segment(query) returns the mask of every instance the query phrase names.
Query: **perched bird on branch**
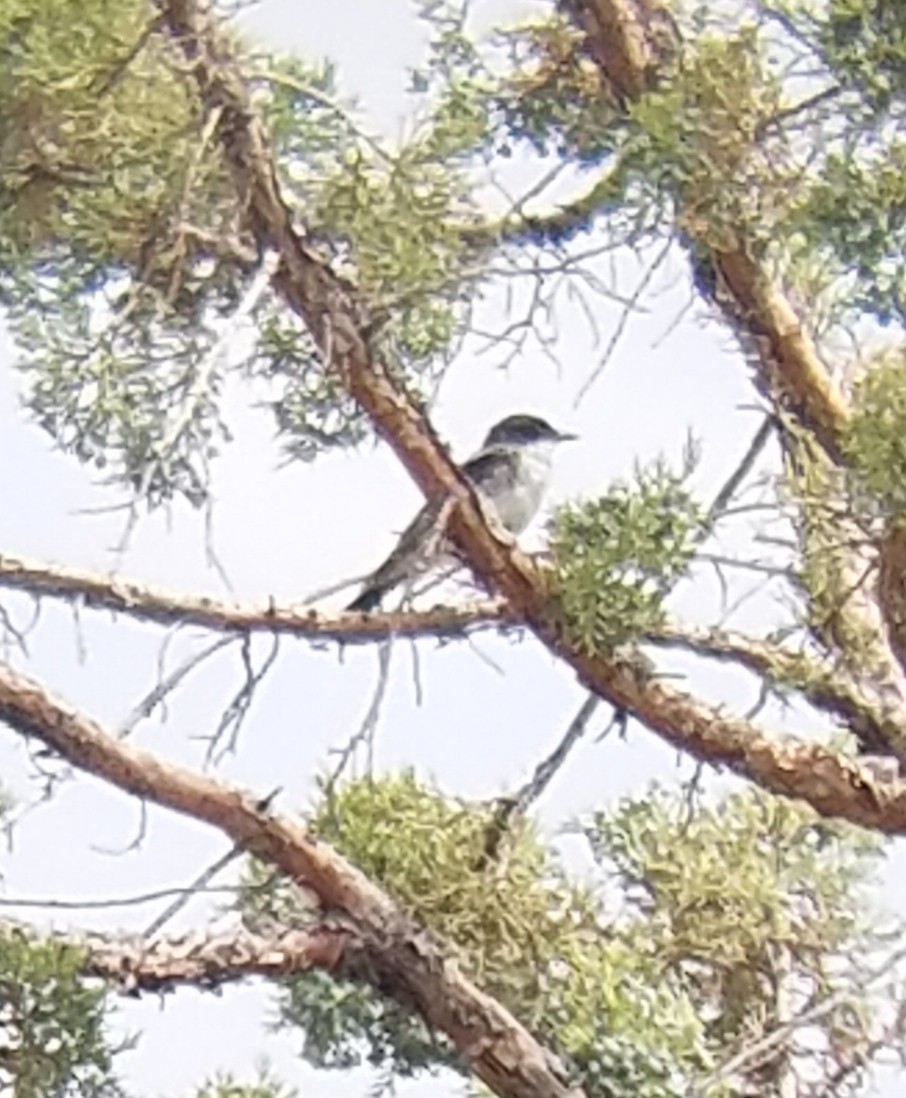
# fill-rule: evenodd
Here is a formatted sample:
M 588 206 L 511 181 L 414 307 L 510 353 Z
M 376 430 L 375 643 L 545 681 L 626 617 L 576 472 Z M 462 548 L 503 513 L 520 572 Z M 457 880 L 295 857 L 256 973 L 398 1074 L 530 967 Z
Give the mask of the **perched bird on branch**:
M 531 415 L 517 414 L 505 418 L 490 430 L 480 450 L 462 466 L 462 472 L 474 487 L 483 503 L 509 533 L 517 536 L 527 527 L 537 513 L 550 480 L 554 451 L 558 444 L 575 439 L 575 435 L 557 431 L 544 420 Z M 427 503 L 404 532 L 389 557 L 365 582 L 363 590 L 348 607 L 349 611 L 370 612 L 377 608 L 385 594 L 403 584 L 411 585 L 420 575 L 449 563 L 452 558 L 449 544 L 444 537 L 446 518 L 445 499 L 436 499 Z

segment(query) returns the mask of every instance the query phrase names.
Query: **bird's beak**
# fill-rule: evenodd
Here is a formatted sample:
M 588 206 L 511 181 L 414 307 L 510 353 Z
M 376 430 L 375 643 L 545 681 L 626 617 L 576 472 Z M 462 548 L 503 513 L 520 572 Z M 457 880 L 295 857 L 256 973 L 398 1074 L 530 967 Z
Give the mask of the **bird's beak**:
M 578 440 L 580 436 L 574 433 L 557 431 L 557 441 L 561 442 L 574 441 Z

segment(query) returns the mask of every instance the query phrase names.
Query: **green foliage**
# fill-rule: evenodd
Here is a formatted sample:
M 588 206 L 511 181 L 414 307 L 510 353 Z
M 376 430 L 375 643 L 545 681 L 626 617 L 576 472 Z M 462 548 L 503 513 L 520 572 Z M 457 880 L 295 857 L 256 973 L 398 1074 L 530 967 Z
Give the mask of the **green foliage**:
M 795 226 L 812 248 L 835 264 L 840 279 L 850 287 L 847 293 L 849 306 L 875 318 L 884 325 L 894 320 L 906 323 L 906 170 L 906 141 L 895 138 L 858 156 L 851 149 L 828 155 L 821 174 L 795 219 Z
M 695 1062 L 697 1024 L 682 1003 L 635 978 L 633 956 L 607 939 L 603 914 L 593 894 L 569 883 L 528 822 L 517 820 L 507 838 L 506 850 L 498 859 L 486 859 L 485 846 L 495 818 L 492 808 L 448 801 L 407 775 L 350 783 L 327 798 L 311 823 L 319 836 L 332 843 L 419 921 L 442 937 L 478 985 L 505 1003 L 523 1023 L 559 1049 L 596 1098 L 667 1098 L 666 1080 L 678 1074 L 677 1062 Z M 287 980 L 281 1011 L 285 1021 L 303 1030 L 305 1056 L 323 1066 L 348 1067 L 364 1060 L 403 1076 L 440 1064 L 462 1068 L 445 1039 L 431 1033 L 401 1005 L 386 1001 L 369 988 L 338 983 L 324 974 Z M 264 872 L 255 868 L 241 905 L 247 916 L 291 921 L 307 917 L 286 887 L 261 888 Z
M 495 867 L 493 888 L 489 888 L 486 874 L 476 870 L 493 817 L 492 810 L 450 802 L 420 785 L 410 773 L 398 778 L 350 783 L 327 799 L 311 824 L 318 833 L 390 892 L 396 901 L 455 947 L 471 974 L 485 987 L 494 989 L 527 1024 L 540 1023 L 543 1006 L 540 991 L 547 978 L 546 970 L 560 954 L 564 936 L 576 932 L 588 915 L 582 896 L 567 889 L 527 824 L 518 825 L 504 868 Z M 372 1017 L 373 1005 L 368 994 L 357 1001 Z M 432 1051 L 433 1038 L 420 1050 L 423 1056 Z M 333 998 L 351 999 L 347 992 L 335 992 Z M 324 1036 L 328 1022 L 320 1022 L 319 1033 Z M 310 1020 L 304 1026 L 311 1037 Z M 309 1008 L 311 997 L 303 990 Z M 294 1000 L 290 1010 L 302 1005 Z
M 420 18 L 431 34 L 426 62 L 411 74 L 411 90 L 423 96 L 426 102 L 428 120 L 415 139 L 425 160 L 448 163 L 470 163 L 476 154 L 490 149 L 495 130 L 490 109 L 497 80 L 489 70 L 478 45 L 466 30 L 467 6 L 442 0 L 417 0 Z
M 600 865 L 616 887 L 604 893 L 571 884 L 526 821 L 517 821 L 497 857 L 483 860 L 491 809 L 448 801 L 407 776 L 354 782 L 328 796 L 311 823 L 313 828 L 382 885 L 416 919 L 440 935 L 468 973 L 562 1057 L 576 1080 L 595 1098 L 671 1098 L 777 1024 L 776 979 L 788 978 L 819 996 L 853 978 L 851 994 L 840 994 L 838 1007 L 815 1023 L 830 1036 L 866 1003 L 857 982 L 860 963 L 883 943 L 863 891 L 879 865 L 882 849 L 879 838 L 817 817 L 812 811 L 752 790 L 697 808 L 681 796 L 659 792 L 623 802 L 581 826 Z M 346 1067 L 365 1061 L 402 1076 L 441 1065 L 462 1069 L 445 1039 L 430 1034 L 405 1008 L 365 988 L 318 974 L 286 981 L 281 1009 L 283 1022 L 303 1030 L 306 1056 L 325 1066 Z M 292 922 L 311 917 L 286 886 L 276 883 L 254 867 L 241 905 L 248 917 Z
M 265 381 L 267 386 L 267 404 L 273 416 L 286 453 L 301 460 L 310 461 L 330 447 L 355 444 L 365 438 L 371 430 L 369 423 L 345 392 L 339 377 L 323 369 L 319 353 L 310 335 L 300 322 L 274 302 L 268 302 L 256 315 L 257 339 L 254 353 L 248 367 L 251 376 Z
M 834 73 L 846 86 L 856 89 L 864 102 L 879 115 L 889 113 L 906 89 L 906 27 L 902 3 L 898 0 L 830 0 L 824 18 L 820 20 L 818 38 L 824 58 Z
M 122 1093 L 112 1077 L 112 1054 L 105 1040 L 104 1025 L 105 989 L 88 987 L 79 972 L 82 961 L 79 951 L 57 943 L 32 940 L 22 931 L 0 930 L 0 1090 L 12 1085 L 17 1098 L 70 1098 L 115 1098 Z
M 258 1079 L 252 1083 L 241 1083 L 230 1073 L 219 1074 L 196 1091 L 195 1098 L 298 1098 L 298 1091 L 282 1084 L 264 1067 L 258 1073 Z
M 844 441 L 846 455 L 861 489 L 868 492 L 872 503 L 881 505 L 885 513 L 906 518 L 906 362 L 901 354 L 894 354 L 875 361 L 855 388 L 853 412 Z
M 659 463 L 647 470 L 638 470 L 634 483 L 616 483 L 605 496 L 561 509 L 552 521 L 551 550 L 556 568 L 550 585 L 571 642 L 589 654 L 606 652 L 656 627 L 662 619 L 661 605 L 666 591 L 684 574 L 693 554 L 695 538 L 702 530 L 703 514 L 683 484 L 686 477 L 676 476 Z
M 686 45 L 675 65 L 666 59 L 660 67 L 658 85 L 622 109 L 617 109 L 596 65 L 581 49 L 581 37 L 571 23 L 556 17 L 518 30 L 512 34 L 513 75 L 504 82 L 500 99 L 507 136 L 529 141 L 541 154 L 556 154 L 583 165 L 607 161 L 607 172 L 598 184 L 596 214 L 627 223 L 628 239 L 637 240 L 660 227 L 669 216 L 678 216 L 679 229 L 699 242 L 722 247 L 741 235 L 765 241 L 791 199 L 782 157 L 765 155 L 760 143 L 761 128 L 778 107 L 779 87 L 770 74 L 758 29 L 746 26 L 734 34 L 702 35 Z M 590 228 L 591 215 L 581 227 Z
M 878 870 L 883 851 L 880 837 L 818 817 L 811 809 L 750 789 L 714 805 L 692 808 L 681 796 L 656 791 L 644 799 L 627 800 L 613 810 L 597 814 L 586 833 L 598 858 L 615 873 L 630 914 L 622 930 L 623 940 L 651 981 L 677 981 L 706 1025 L 708 1040 L 726 1056 L 738 1044 L 753 1039 L 776 1022 L 776 981 L 787 964 L 798 986 L 820 993 L 874 943 L 870 930 L 874 916 L 866 902 L 864 888 Z M 857 987 L 824 1024 L 831 1030 L 861 996 Z
M 164 39 L 149 32 L 152 12 L 144 2 L 42 0 L 37 4 L 11 0 L 0 13 L 0 116 L 6 121 L 0 132 L 0 287 L 29 385 L 26 400 L 41 426 L 81 460 L 105 467 L 134 487 L 143 484 L 152 502 L 180 491 L 195 501 L 203 494 L 204 465 L 222 432 L 216 411 L 218 376 L 192 401 L 196 366 L 212 343 L 203 316 L 229 310 L 235 302 L 239 271 L 214 261 L 204 240 L 222 237 L 235 214 L 236 198 L 212 136 L 186 76 L 175 71 Z
M 68 0 L 8 0 L 0 14 L 0 116 L 5 120 L 0 135 L 0 247 L 5 260 L 51 253 L 55 247 L 102 264 L 145 265 L 148 279 L 161 260 L 158 249 L 145 254 L 142 249 L 158 237 L 157 226 L 177 214 L 204 227 L 217 206 L 233 206 L 231 194 L 215 143 L 199 150 L 195 125 L 199 112 L 186 80 L 170 69 L 160 39 L 146 35 L 152 12 L 142 0 L 93 0 L 87 5 Z M 185 175 L 191 162 L 194 174 L 191 188 Z M 164 278 L 170 273 L 162 263 L 158 270 Z
M 680 229 L 702 246 L 725 248 L 745 237 L 749 247 L 768 239 L 789 196 L 781 157 L 764 155 L 759 136 L 763 124 L 777 110 L 779 89 L 770 75 L 759 29 L 744 26 L 734 34 L 700 35 L 691 49 L 685 49 L 674 76 L 644 96 L 629 111 L 640 132 L 634 155 L 638 173 L 655 193 L 674 202 Z
M 152 294 L 136 286 L 117 303 L 131 314 L 131 323 L 121 324 L 102 309 L 92 290 L 81 292 L 72 266 L 65 260 L 58 265 L 52 289 L 36 285 L 9 312 L 22 356 L 19 364 L 31 386 L 26 402 L 38 424 L 64 449 L 106 471 L 154 504 L 180 493 L 193 503 L 203 502 L 207 492 L 207 467 L 229 435 L 219 415 L 219 396 L 224 379 L 221 363 L 213 363 L 202 379 L 202 364 L 211 353 L 214 336 L 194 319 L 172 315 L 162 324 L 148 318 Z
M 0 14 L 0 55 L 9 62 L 0 81 L 0 231 L 0 284 L 28 384 L 26 402 L 40 425 L 80 460 L 93 463 L 155 504 L 179 494 L 196 504 L 206 498 L 210 462 L 229 438 L 219 408 L 230 362 L 209 358 L 219 330 L 236 308 L 255 257 L 238 233 L 240 216 L 233 182 L 223 163 L 216 115 L 207 115 L 173 45 L 151 26 L 152 9 L 142 0 L 112 6 L 108 0 L 44 0 L 37 6 L 16 0 Z M 478 106 L 465 83 L 445 97 L 426 133 L 391 157 L 357 128 L 353 106 L 337 100 L 331 67 L 277 59 L 253 65 L 253 95 L 266 116 L 286 193 L 304 209 L 312 238 L 341 271 L 348 271 L 370 302 L 374 347 L 407 390 L 418 398 L 437 378 L 438 364 L 456 329 L 467 292 L 466 255 L 456 226 L 468 213 L 467 191 L 455 163 L 477 137 Z M 327 377 L 311 340 L 267 291 L 253 312 L 261 335 L 244 364 L 253 377 L 267 381 L 266 397 L 288 451 L 302 458 L 362 439 L 371 428 L 333 378 Z
M 508 47 L 510 68 L 497 93 L 498 106 L 508 138 L 526 141 L 543 156 L 552 153 L 575 158 L 584 165 L 596 164 L 608 158 L 618 147 L 626 132 L 622 115 L 605 89 L 599 68 L 582 51 L 580 34 L 568 19 L 555 14 L 550 18 L 529 23 L 510 32 L 504 37 Z
M 417 144 L 413 149 L 401 151 L 392 161 L 378 161 L 352 148 L 340 159 L 332 175 L 324 181 L 312 219 L 316 227 L 337 239 L 348 240 L 357 273 L 357 281 L 379 314 L 386 313 L 383 329 L 404 361 L 429 359 L 445 348 L 452 334 L 454 323 L 453 305 L 461 295 L 461 265 L 465 250 L 456 224 L 465 219 L 466 207 L 457 179 L 443 164 L 434 163 Z

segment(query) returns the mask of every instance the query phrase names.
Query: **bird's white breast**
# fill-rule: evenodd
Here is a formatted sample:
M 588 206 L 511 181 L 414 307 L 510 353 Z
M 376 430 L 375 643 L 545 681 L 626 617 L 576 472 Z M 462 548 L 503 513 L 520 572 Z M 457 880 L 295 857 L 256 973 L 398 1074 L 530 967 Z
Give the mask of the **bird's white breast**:
M 531 522 L 538 510 L 549 481 L 553 457 L 554 444 L 548 440 L 519 446 L 519 474 L 512 488 L 495 499 L 496 509 L 503 525 L 515 535 L 522 533 Z

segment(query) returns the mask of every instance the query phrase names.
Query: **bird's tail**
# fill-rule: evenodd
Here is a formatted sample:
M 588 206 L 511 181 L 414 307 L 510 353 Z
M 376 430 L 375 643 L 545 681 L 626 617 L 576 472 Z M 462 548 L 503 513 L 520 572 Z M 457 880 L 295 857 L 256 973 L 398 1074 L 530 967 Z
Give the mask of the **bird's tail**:
M 368 578 L 362 591 L 347 607 L 347 611 L 368 613 L 378 608 L 383 597 L 400 584 L 412 579 L 421 571 L 432 554 L 440 533 L 436 528 L 441 511 L 441 502 L 435 501 L 427 503 L 403 533 L 393 551 L 378 569 Z M 431 550 L 426 559 L 426 548 Z
M 384 595 L 394 586 L 394 582 L 382 583 L 371 581 L 345 609 L 349 612 L 370 613 L 378 608 Z

